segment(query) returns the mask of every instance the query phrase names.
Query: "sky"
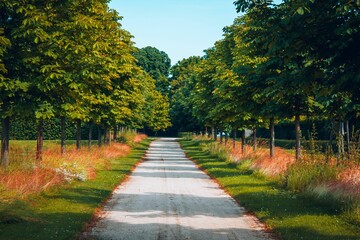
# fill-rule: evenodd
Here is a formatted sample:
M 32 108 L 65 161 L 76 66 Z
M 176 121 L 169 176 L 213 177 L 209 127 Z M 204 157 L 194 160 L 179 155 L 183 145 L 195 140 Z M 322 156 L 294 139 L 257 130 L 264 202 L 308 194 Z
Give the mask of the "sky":
M 149 46 L 155 47 L 160 50 L 165 52 L 169 55 L 172 65 L 176 64 L 178 61 L 191 56 L 204 56 L 203 50 L 207 49 L 213 46 L 216 41 L 222 39 L 223 28 L 232 24 L 235 18 L 239 15 L 236 11 L 234 4 L 234 0 L 111 0 L 110 4 L 110 8 L 117 10 L 123 18 L 121 22 L 124 29 L 130 32 L 134 37 L 134 41 L 138 48 Z

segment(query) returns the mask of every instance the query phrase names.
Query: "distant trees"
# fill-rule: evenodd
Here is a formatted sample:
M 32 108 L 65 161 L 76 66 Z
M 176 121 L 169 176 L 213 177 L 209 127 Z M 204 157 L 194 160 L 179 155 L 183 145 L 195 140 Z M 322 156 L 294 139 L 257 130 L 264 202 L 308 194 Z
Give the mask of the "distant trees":
M 337 0 L 322 2 L 309 0 L 305 1 L 285 1 L 277 6 L 268 0 L 260 1 L 235 0 L 236 9 L 246 13 L 235 20 L 233 25 L 224 29 L 224 38 L 216 43 L 197 64 L 193 66 L 194 72 L 189 78 L 192 83 L 190 90 L 183 87 L 174 90 L 175 100 L 180 93 L 186 89 L 191 97 L 187 98 L 190 103 L 182 104 L 193 106 L 192 117 L 203 125 L 237 130 L 246 128 L 255 129 L 262 126 L 271 127 L 271 156 L 274 156 L 274 123 L 285 119 L 294 121 L 294 130 L 296 137 L 296 159 L 301 157 L 301 137 L 300 121 L 306 119 L 327 119 L 340 123 L 350 119 L 359 119 L 359 89 L 360 50 L 358 42 L 360 38 L 360 3 L 356 1 L 347 1 Z M 179 71 L 177 67 L 177 77 L 188 71 L 185 67 Z M 349 127 L 345 132 L 349 136 Z M 343 139 L 343 135 L 337 138 Z
M 193 114 L 194 106 L 192 99 L 194 96 L 194 90 L 197 79 L 197 73 L 201 59 L 200 57 L 190 57 L 190 58 L 181 60 L 171 68 L 171 109 L 170 111 L 171 121 L 173 125 L 176 130 L 181 132 L 188 131 L 194 131 L 202 127 L 204 125 L 198 119 L 196 114 Z
M 109 9 L 106 1 L 86 1 L 74 0 L 62 2 L 56 1 L 5 1 L 0 2 L 0 110 L 2 121 L 2 141 L 1 158 L 4 167 L 8 162 L 9 130 L 10 122 L 20 116 L 37 120 L 38 139 L 36 159 L 40 161 L 42 157 L 43 122 L 54 117 L 61 119 L 61 125 L 64 129 L 66 119 L 77 125 L 77 147 L 80 148 L 80 131 L 82 123 L 90 123 L 98 126 L 106 132 L 110 127 L 127 126 L 133 128 L 139 128 L 145 126 L 150 126 L 157 130 L 164 129 L 170 124 L 168 114 L 168 100 L 155 89 L 154 80 L 138 67 L 134 56 L 136 49 L 133 45 L 130 33 L 124 30 L 119 22 L 121 18 L 116 11 Z M 65 153 L 65 134 L 62 134 L 62 153 Z M 156 117 L 150 119 L 149 115 Z
M 170 83 L 168 78 L 171 65 L 171 61 L 169 57 L 165 52 L 161 51 L 154 47 L 147 46 L 147 47 L 142 48 L 135 52 L 134 55 L 137 60 L 137 64 L 149 74 L 155 81 L 156 89 L 161 92 L 163 96 L 168 96 L 169 92 Z

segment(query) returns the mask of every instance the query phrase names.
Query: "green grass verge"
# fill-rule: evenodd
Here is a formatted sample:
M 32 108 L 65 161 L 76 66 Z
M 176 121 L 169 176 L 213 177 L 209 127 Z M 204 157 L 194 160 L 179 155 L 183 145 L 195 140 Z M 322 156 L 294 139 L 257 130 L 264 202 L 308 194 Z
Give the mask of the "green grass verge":
M 80 182 L 75 182 L 66 186 L 59 187 L 50 191 L 28 197 L 25 199 L 9 203 L 0 202 L 0 239 L 5 239 L 9 240 L 14 239 L 35 239 L 39 240 L 44 239 L 75 239 L 76 235 L 83 229 L 85 223 L 91 219 L 95 211 L 112 192 L 113 189 L 128 175 L 135 164 L 140 161 L 150 142 L 148 139 L 136 145 L 128 156 L 112 160 L 112 168 L 108 170 L 102 170 L 97 172 L 97 176 L 95 180 Z
M 360 226 L 347 222 L 341 215 L 340 211 L 309 198 L 304 197 L 282 189 L 274 182 L 269 181 L 265 179 L 243 166 L 229 163 L 217 159 L 202 151 L 199 141 L 195 141 L 181 140 L 181 144 L 186 153 L 190 157 L 204 170 L 212 177 L 218 180 L 219 184 L 243 206 L 249 211 L 254 213 L 283 239 L 328 240 L 360 240 Z

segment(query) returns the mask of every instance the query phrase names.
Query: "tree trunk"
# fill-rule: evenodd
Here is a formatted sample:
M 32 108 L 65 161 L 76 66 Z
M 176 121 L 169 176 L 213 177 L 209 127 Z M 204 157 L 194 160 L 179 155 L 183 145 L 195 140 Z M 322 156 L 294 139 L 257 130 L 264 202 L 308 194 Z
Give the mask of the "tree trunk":
M 273 158 L 275 155 L 275 130 L 274 117 L 273 117 L 271 118 L 270 119 L 270 158 Z
M 115 124 L 114 129 L 113 140 L 116 141 L 117 137 L 118 130 L 116 125 Z
M 339 121 L 338 136 L 338 150 L 340 159 L 343 159 L 344 157 L 345 148 L 344 147 L 344 125 L 343 121 Z
M 220 132 L 220 144 L 224 143 L 223 142 L 223 134 L 222 133 L 223 131 L 221 127 Z
M 255 127 L 253 130 L 253 150 L 256 151 L 257 149 L 257 130 Z
M 107 139 L 107 137 L 108 131 L 106 127 L 104 130 L 104 140 L 103 138 L 104 145 L 107 145 L 108 144 Z
M 43 150 L 43 120 L 39 120 L 37 130 L 37 140 L 36 157 L 36 161 L 39 162 L 42 160 Z
M 228 133 L 226 131 L 225 136 L 225 146 L 227 146 L 228 140 Z
M 246 150 L 246 134 L 245 130 L 246 129 L 242 130 L 241 144 L 242 150 L 242 154 L 245 154 Z
M 233 149 L 235 149 L 236 145 L 236 140 L 237 130 L 235 127 L 233 135 Z
M 66 139 L 65 124 L 65 117 L 61 117 L 61 155 L 63 156 L 65 154 L 66 150 L 65 139 Z
M 217 128 L 215 127 L 213 127 L 213 140 L 216 141 L 217 141 Z
M 2 120 L 2 129 L 1 148 L 1 158 L 3 170 L 5 171 L 6 167 L 8 166 L 9 160 L 9 150 L 10 126 L 10 119 L 11 118 L 7 117 L 3 119 Z
M 333 148 L 332 149 L 333 142 L 334 128 L 334 121 L 331 121 L 331 128 L 329 136 L 329 144 L 331 152 L 332 152 Z
M 98 146 L 101 147 L 102 145 L 102 133 L 101 128 L 102 127 L 98 126 Z
M 347 152 L 348 156 L 350 153 L 350 131 L 349 126 L 349 122 L 347 119 L 346 124 L 346 138 Z
M 91 122 L 89 128 L 88 143 L 88 148 L 91 149 L 92 145 L 92 135 L 93 125 Z
M 296 114 L 295 119 L 295 125 L 296 141 L 296 146 L 295 144 L 296 152 L 296 160 L 300 160 L 301 156 L 301 136 L 300 119 L 300 114 Z
M 81 120 L 77 119 L 79 120 L 76 120 L 76 148 L 78 151 L 81 147 Z
M 334 125 L 334 121 L 331 121 L 331 127 L 329 135 L 329 141 L 327 145 L 326 154 L 326 163 L 327 163 L 331 160 L 333 152 L 332 143 L 333 145 L 333 135 Z

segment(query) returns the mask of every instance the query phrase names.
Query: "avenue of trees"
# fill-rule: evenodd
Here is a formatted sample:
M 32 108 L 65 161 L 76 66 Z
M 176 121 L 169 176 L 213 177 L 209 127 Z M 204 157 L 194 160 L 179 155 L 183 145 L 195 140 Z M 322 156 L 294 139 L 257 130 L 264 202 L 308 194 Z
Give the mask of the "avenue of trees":
M 205 56 L 201 58 L 193 57 L 178 62 L 172 69 L 172 105 L 171 114 L 180 122 L 175 124 L 191 130 L 202 126 L 213 129 L 215 135 L 217 131 L 232 132 L 236 134 L 236 130 L 253 129 L 256 137 L 256 129 L 260 127 L 269 128 L 271 133 L 271 156 L 274 156 L 274 142 L 275 136 L 274 125 L 284 120 L 293 121 L 296 135 L 296 159 L 301 158 L 301 121 L 306 119 L 331 121 L 334 125 L 335 133 L 333 138 L 338 140 L 338 153 L 343 155 L 350 142 L 351 124 L 359 120 L 360 106 L 360 2 L 339 0 L 322 1 L 314 0 L 287 0 L 277 5 L 268 0 L 239 0 L 235 2 L 238 11 L 245 13 L 238 17 L 231 26 L 224 28 L 224 38 L 216 42 L 213 47 L 205 51 Z
M 146 127 L 154 131 L 165 129 L 170 125 L 168 114 L 169 108 L 167 97 L 162 94 L 161 87 L 155 87 L 157 73 L 145 72 L 137 63 L 136 57 L 139 50 L 134 47 L 131 34 L 123 29 L 119 22 L 121 18 L 116 11 L 109 9 L 107 0 L 92 1 L 88 0 L 45 1 L 37 0 L 5 0 L 0 2 L 0 115 L 2 123 L 1 132 L 1 157 L 4 168 L 8 163 L 10 125 L 19 118 L 35 120 L 37 127 L 37 161 L 42 159 L 43 126 L 45 122 L 55 118 L 60 120 L 62 131 L 61 135 L 62 153 L 65 153 L 65 121 L 76 125 L 77 147 L 80 148 L 81 124 L 87 123 L 89 127 L 89 138 L 91 139 L 93 125 L 105 133 L 113 127 L 115 135 L 119 126 L 137 129 Z

